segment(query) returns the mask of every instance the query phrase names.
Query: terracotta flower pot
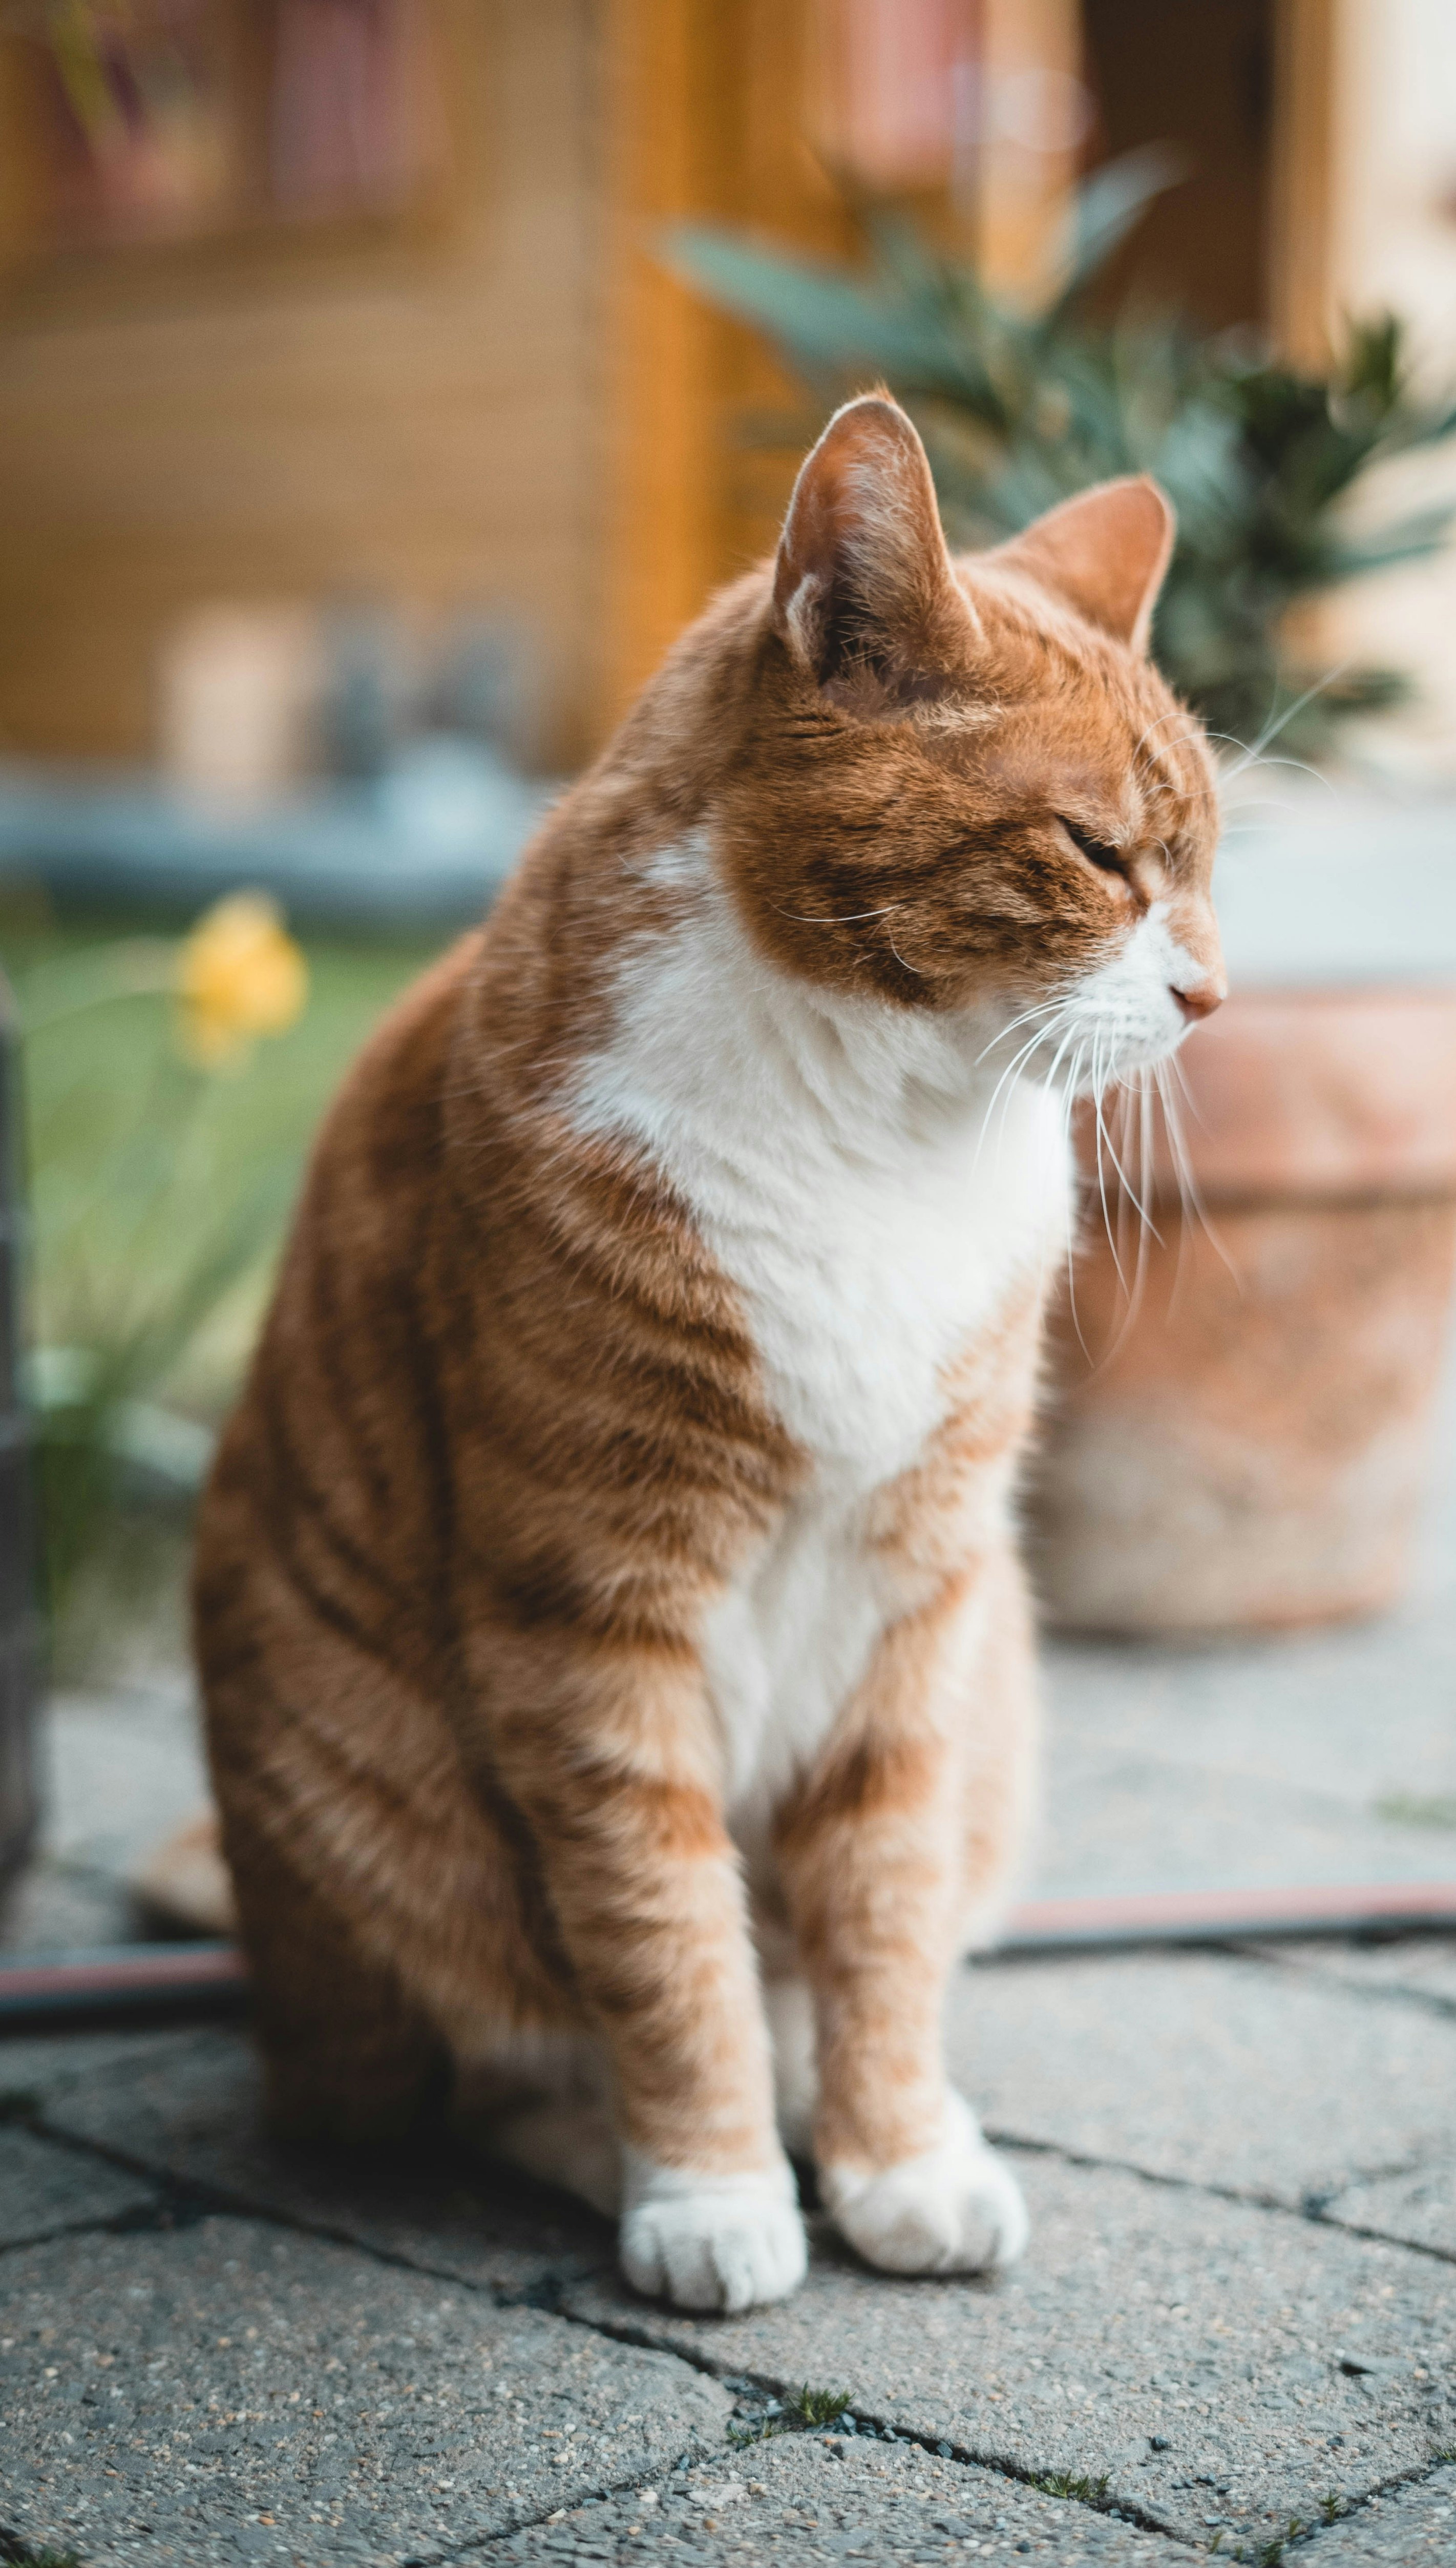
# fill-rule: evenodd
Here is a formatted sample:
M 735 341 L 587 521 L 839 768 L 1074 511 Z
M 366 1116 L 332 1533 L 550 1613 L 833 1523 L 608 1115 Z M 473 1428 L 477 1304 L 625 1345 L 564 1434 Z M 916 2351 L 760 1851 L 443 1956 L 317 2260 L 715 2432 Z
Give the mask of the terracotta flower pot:
M 1405 1584 L 1426 1475 L 1456 1258 L 1456 991 L 1415 988 L 1238 996 L 1184 1047 L 1186 1144 L 1213 1236 L 1180 1209 L 1171 1155 L 1161 1133 L 1151 1155 L 1154 1237 L 1144 1238 L 1141 1295 L 1129 1298 L 1093 1195 L 1072 1288 L 1053 1329 L 1051 1401 L 1031 1506 L 1032 1558 L 1049 1617 L 1065 1627 L 1124 1632 L 1210 1631 L 1301 1624 L 1368 1613 L 1391 1603 Z M 1109 1188 L 1113 1230 L 1129 1282 L 1138 1224 Z

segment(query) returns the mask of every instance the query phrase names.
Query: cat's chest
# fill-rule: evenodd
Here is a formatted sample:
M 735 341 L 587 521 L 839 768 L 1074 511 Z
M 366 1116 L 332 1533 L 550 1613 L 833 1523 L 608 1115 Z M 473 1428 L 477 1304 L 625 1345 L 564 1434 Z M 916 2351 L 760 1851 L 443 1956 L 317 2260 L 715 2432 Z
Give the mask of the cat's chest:
M 1062 1206 L 1054 1154 L 1036 1146 L 1045 1136 L 1018 1133 L 1016 1149 L 999 1151 L 974 1130 L 876 1157 L 765 1151 L 741 1183 L 717 1187 L 699 1213 L 716 1258 L 737 1290 L 769 1403 L 821 1479 L 843 1491 L 846 1504 L 911 1467 L 948 1415 L 955 1381 L 983 1338 L 994 1332 L 1008 1301 L 1052 1255 Z
M 794 1775 L 804 1769 L 869 1669 L 880 1634 L 907 1604 L 907 1579 L 876 1535 L 890 1507 L 903 1524 L 910 1559 L 945 1549 L 948 1528 L 915 1519 L 942 1502 L 943 1477 L 918 1470 L 968 1405 L 996 1402 L 1007 1314 L 1035 1304 L 1060 1205 L 1054 1176 L 1027 1151 L 1002 1158 L 950 1145 L 943 1151 L 907 1152 L 899 1165 L 819 1167 L 813 1182 L 782 1190 L 760 1171 L 758 1212 L 721 1200 L 708 1222 L 715 1252 L 740 1293 L 769 1401 L 806 1458 L 805 1488 L 740 1568 L 707 1620 L 704 1664 L 724 1739 L 733 1829 L 752 1855 Z M 957 1485 L 953 1503 L 977 1510 L 977 1494 Z
M 993 1351 L 1008 1308 L 1031 1301 L 1066 1245 L 1068 1159 L 1059 1100 L 980 1067 L 982 1035 L 862 1004 L 831 1010 L 769 971 L 747 948 L 728 902 L 701 886 L 706 846 L 690 842 L 661 860 L 700 885 L 678 928 L 624 960 L 611 1039 L 579 1068 L 571 1105 L 579 1128 L 631 1139 L 673 1190 L 729 1287 L 751 1342 L 761 1394 L 800 1451 L 805 1470 L 798 1498 L 744 1559 L 706 1620 L 704 1668 L 722 1727 L 734 1826 L 747 1842 L 860 1682 L 885 1623 L 904 1606 L 868 1536 L 877 1496 L 914 1471 L 951 1416 L 982 1346 Z

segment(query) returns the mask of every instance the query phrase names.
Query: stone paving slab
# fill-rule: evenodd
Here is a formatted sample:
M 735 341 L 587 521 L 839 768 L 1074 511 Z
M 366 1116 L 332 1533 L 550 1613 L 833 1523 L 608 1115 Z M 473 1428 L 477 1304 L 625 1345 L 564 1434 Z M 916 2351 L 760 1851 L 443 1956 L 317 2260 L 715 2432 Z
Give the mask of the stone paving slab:
M 118 2031 L 69 2032 L 57 2030 L 29 2035 L 8 2032 L 0 2042 L 0 2112 L 37 2111 L 80 2086 L 110 2082 L 119 2071 L 131 2072 L 146 2062 L 171 2059 L 191 2035 L 174 2029 L 126 2029 Z
M 1456 2128 L 1456 2028 L 1421 2008 L 1381 2003 L 1336 1982 L 1228 1955 L 1183 1951 L 982 1966 L 957 1977 L 947 2018 L 953 2072 L 989 2125 L 1016 2137 L 1299 2205 L 1310 2195 L 1322 2200 L 1352 2180 L 1448 2156 Z
M 52 1782 L 43 1834 L 46 1852 L 61 1862 L 118 1876 L 125 1875 L 140 1846 L 161 1839 L 205 1807 L 209 1794 L 191 1672 L 182 1666 L 129 1685 L 124 1679 L 103 1691 L 62 1690 L 51 1694 L 46 1710 L 46 1748 Z
M 1442 1593 L 1378 1618 L 1289 1634 L 1222 1641 L 1118 1644 L 1049 1638 L 1044 1655 L 1052 1712 L 1069 1755 L 1100 1740 L 1106 1755 L 1144 1755 L 1167 1771 L 1214 1773 L 1309 1795 L 1310 1804 L 1378 1820 L 1378 1805 L 1398 1795 L 1437 1799 L 1456 1791 L 1456 1751 L 1449 1717 L 1456 1681 L 1456 1580 L 1448 1561 Z M 1252 1799 L 1245 1815 L 1251 1830 L 1260 1828 L 1260 1808 Z
M 485 2296 L 382 2264 L 352 2249 L 223 2216 L 161 2234 L 96 2237 L 19 2250 L 4 2258 L 0 2372 L 0 2523 L 35 2546 L 74 2547 L 93 2568 L 233 2568 L 233 2562 L 290 2563 L 292 2568 L 435 2561 L 456 2547 L 670 2468 L 679 2455 L 722 2457 L 729 2394 L 670 2355 L 634 2350 L 530 2309 L 500 2310 Z
M 485 2568 L 497 2561 L 628 2563 L 688 2550 L 696 2568 L 717 2568 L 751 2559 L 951 2562 L 973 2559 L 1019 2568 L 1023 2559 L 1051 2563 L 1051 2568 L 1193 2568 L 1201 2553 L 1162 2535 L 1137 2529 L 1080 2502 L 1054 2498 L 975 2466 L 945 2461 L 914 2446 L 797 2433 L 729 2452 L 728 2463 L 677 2472 L 614 2502 L 569 2511 L 561 2521 L 535 2525 L 491 2543 L 479 2554 Z
M 1149 1747 L 1115 1760 L 1104 1741 L 1064 1750 L 1060 1740 L 1051 1751 L 1045 1851 L 1028 1895 L 1040 1898 L 1297 1885 L 1411 1883 L 1452 1876 L 1450 1845 L 1433 1848 L 1422 1832 L 1383 1823 L 1370 1812 L 1345 1808 L 1307 1789 L 1159 1759 Z
M 155 2189 L 144 2180 L 118 2170 L 97 2159 L 46 2140 L 19 2126 L 0 2127 L 0 2246 L 10 2246 L 146 2210 L 156 2202 Z
M 1456 1875 L 1456 1836 L 1394 1817 L 1391 1810 L 1456 1800 L 1456 1744 L 1449 1713 L 1456 1692 L 1456 1592 L 1449 1592 L 1372 1623 L 1310 1634 L 1200 1647 L 1126 1646 L 1052 1641 L 1044 1654 L 1049 1723 L 1046 1831 L 1036 1888 L 1046 1894 L 1286 1882 L 1412 1880 Z
M 611 2226 L 561 2194 L 547 2191 L 441 2140 L 407 2160 L 363 2161 L 338 2153 L 284 2149 L 268 2140 L 261 2123 L 259 2071 L 243 2028 L 195 2029 L 152 2040 L 134 2064 L 119 2060 L 106 2076 L 56 2078 L 43 2109 L 46 2126 L 116 2152 L 178 2181 L 210 2189 L 236 2205 L 280 2215 L 494 2292 L 550 2299 L 564 2276 L 591 2272 L 615 2258 Z
M 703 2320 L 653 2309 L 609 2279 L 568 2290 L 565 2306 L 735 2374 L 847 2390 L 866 2414 L 1019 2473 L 1108 2474 L 1112 2499 L 1189 2538 L 1268 2543 L 1296 2517 L 1313 2521 L 1326 2494 L 1355 2501 L 1397 2473 L 1421 2470 L 1456 2439 L 1456 2296 L 1449 2267 L 1422 2255 L 1297 2217 L 1106 2169 L 1021 2155 L 1033 2229 L 1026 2261 L 997 2287 L 956 2280 L 910 2283 L 868 2274 L 818 2224 L 809 2283 L 786 2305 L 735 2319 Z
M 1407 1999 L 1456 2015 L 1456 1935 L 1403 1937 L 1371 1942 L 1325 1939 L 1253 1946 L 1248 1949 L 1272 1967 L 1302 1973 L 1365 1992 Z M 1453 1837 L 1432 1869 L 1436 1874 L 1456 1871 L 1456 1841 Z
M 1449 2568 L 1456 2555 L 1456 2468 L 1441 2468 L 1419 2482 L 1375 2496 L 1356 2513 L 1319 2532 L 1291 2556 L 1289 2568 L 1298 2560 L 1303 2568 Z
M 6 1953 L 85 1949 L 132 1940 L 140 1931 L 135 1905 L 125 1883 L 113 1874 L 64 1862 L 41 1849 L 9 1896 L 0 1919 L 0 1950 Z
M 1415 2169 L 1343 2188 L 1332 2195 L 1325 2206 L 1325 2216 L 1344 2225 L 1423 2246 L 1456 2262 L 1456 2155 L 1449 2154 Z

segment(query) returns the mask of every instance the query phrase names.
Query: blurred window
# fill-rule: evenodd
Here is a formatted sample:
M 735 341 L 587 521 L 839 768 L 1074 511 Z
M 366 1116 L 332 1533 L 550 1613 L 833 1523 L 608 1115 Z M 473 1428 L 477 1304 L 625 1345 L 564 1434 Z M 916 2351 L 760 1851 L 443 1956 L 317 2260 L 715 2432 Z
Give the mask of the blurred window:
M 285 214 L 386 209 L 405 200 L 430 163 L 438 141 L 437 101 L 429 73 L 426 18 L 415 0 L 277 0 L 270 92 L 269 167 L 274 205 Z
M 70 0 L 70 5 L 35 6 L 9 15 L 36 113 L 32 147 L 38 196 L 36 229 L 63 243 L 164 237 L 210 227 L 228 211 L 237 185 L 236 146 L 219 12 L 192 0 L 160 0 L 145 12 L 102 0 Z
M 810 128 L 812 138 L 829 166 L 873 193 L 901 194 L 955 185 L 976 145 L 980 11 L 977 0 L 815 0 L 812 27 Z
M 10 248 L 43 249 L 203 238 L 235 229 L 400 210 L 441 166 L 443 127 L 429 0 L 15 0 L 0 12 L 0 148 L 11 160 Z

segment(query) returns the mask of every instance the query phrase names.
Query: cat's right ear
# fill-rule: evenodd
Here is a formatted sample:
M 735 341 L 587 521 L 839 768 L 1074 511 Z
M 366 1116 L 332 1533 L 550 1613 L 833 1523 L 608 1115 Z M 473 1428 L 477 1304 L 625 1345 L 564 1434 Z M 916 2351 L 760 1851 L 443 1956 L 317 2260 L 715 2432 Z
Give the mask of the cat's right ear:
M 846 705 L 887 713 L 943 693 L 966 641 L 971 609 L 954 581 L 924 447 L 910 418 L 888 396 L 868 395 L 846 404 L 831 420 L 799 472 L 777 552 L 773 593 L 774 625 L 797 664 L 824 690 Z

